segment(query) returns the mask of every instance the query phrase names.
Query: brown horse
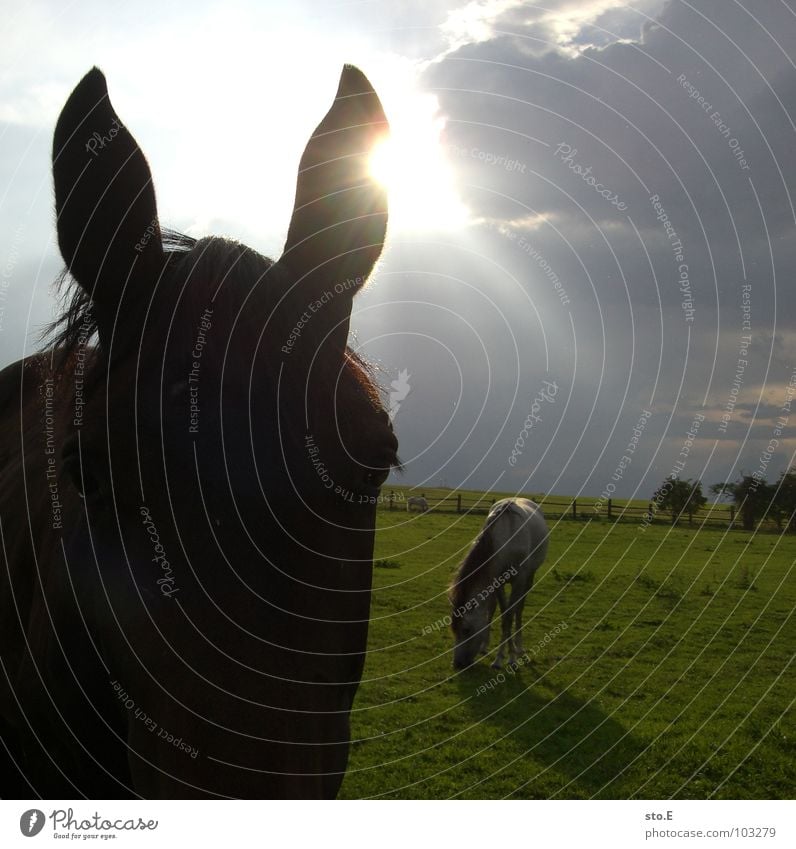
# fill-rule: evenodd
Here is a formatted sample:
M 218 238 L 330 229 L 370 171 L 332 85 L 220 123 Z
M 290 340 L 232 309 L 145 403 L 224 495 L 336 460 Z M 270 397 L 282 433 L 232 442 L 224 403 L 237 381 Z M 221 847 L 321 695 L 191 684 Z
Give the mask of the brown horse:
M 139 146 L 112 109 L 103 74 L 95 68 L 79 83 L 62 110 L 54 136 L 53 167 L 59 245 L 68 270 L 69 301 L 49 349 L 0 372 L 0 528 L 4 563 L 0 577 L 0 797 L 334 797 L 345 773 L 350 742 L 349 715 L 363 668 L 368 627 L 376 502 L 380 486 L 397 460 L 397 442 L 369 370 L 346 346 L 352 302 L 382 251 L 387 219 L 386 193 L 369 175 L 369 154 L 388 129 L 379 99 L 361 71 L 346 65 L 331 109 L 309 140 L 301 161 L 294 209 L 283 255 L 275 263 L 239 243 L 213 237 L 197 241 L 161 230 L 149 167 Z

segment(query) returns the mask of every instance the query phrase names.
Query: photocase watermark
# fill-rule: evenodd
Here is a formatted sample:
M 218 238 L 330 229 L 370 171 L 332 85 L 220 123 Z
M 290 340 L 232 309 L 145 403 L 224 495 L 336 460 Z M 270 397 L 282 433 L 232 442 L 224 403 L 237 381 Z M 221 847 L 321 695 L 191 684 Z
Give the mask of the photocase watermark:
M 391 391 L 389 395 L 389 400 L 388 415 L 391 422 L 393 422 L 400 408 L 402 403 L 408 396 L 411 391 L 411 387 L 409 383 L 409 379 L 412 375 L 405 369 L 400 371 L 397 379 L 391 382 Z
M 111 684 L 117 697 L 128 711 L 132 712 L 135 718 L 143 723 L 150 732 L 160 739 L 189 755 L 192 759 L 196 759 L 199 754 L 199 750 L 183 741 L 182 737 L 176 737 L 161 726 L 151 717 L 146 714 L 124 690 L 118 681 L 112 679 Z
M 143 831 L 155 831 L 158 827 L 160 821 L 153 819 L 145 820 L 141 817 L 124 819 L 120 818 L 112 819 L 104 818 L 96 809 L 92 816 L 78 819 L 73 808 L 55 809 L 47 816 L 39 809 L 31 809 L 23 813 L 20 819 L 20 830 L 24 836 L 33 837 L 40 833 L 46 824 L 46 818 L 52 821 L 52 836 L 56 838 L 78 840 L 99 839 L 104 840 L 115 839 L 118 832 Z
M 357 276 L 335 284 L 332 290 L 327 290 L 318 298 L 310 302 L 291 330 L 281 350 L 285 355 L 290 355 L 301 336 L 305 328 L 309 323 L 314 315 L 332 300 L 335 296 L 340 295 L 352 288 L 360 288 L 365 281 L 365 277 Z
M 452 615 L 445 615 L 447 616 L 441 617 L 429 625 L 424 626 L 421 632 L 422 636 L 427 636 L 428 634 L 448 628 L 452 623 L 453 618 Z M 460 612 L 458 615 L 462 615 Z
M 742 321 L 741 326 L 742 332 L 751 333 L 752 328 L 751 319 L 751 284 L 743 284 L 741 294 L 741 309 Z
M 99 155 L 99 151 L 102 150 L 114 140 L 118 134 L 124 127 L 117 118 L 113 122 L 105 135 L 95 131 L 87 141 L 84 149 L 96 157 Z
M 459 618 L 488 600 L 492 594 L 517 575 L 517 568 L 513 565 L 496 577 L 466 602 L 458 607 L 450 614 L 440 618 L 429 625 L 424 626 L 421 632 L 423 636 L 448 627 L 452 624 L 453 619 Z
M 612 475 L 592 509 L 596 513 L 601 511 L 606 501 L 612 497 L 618 483 L 623 479 L 625 470 L 629 467 L 647 423 L 652 414 L 651 411 L 644 410 L 632 431 L 632 435 L 617 466 Z
M 625 211 L 628 206 L 619 198 L 618 194 L 597 180 L 592 174 L 592 166 L 584 167 L 576 162 L 575 158 L 578 153 L 577 148 L 573 149 L 570 145 L 564 142 L 560 142 L 554 152 L 554 156 L 560 157 L 562 162 L 576 175 L 581 177 L 586 184 L 590 186 L 609 203 L 620 211 Z
M 688 79 L 683 73 L 676 78 L 679 85 L 689 94 L 689 98 L 696 102 L 705 113 L 721 135 L 727 140 L 728 146 L 741 170 L 750 170 L 750 165 L 738 139 L 733 134 L 731 129 L 722 118 L 719 112 L 713 109 L 712 105 Z
M 199 432 L 199 415 L 201 411 L 199 400 L 199 374 L 203 352 L 207 342 L 207 334 L 212 326 L 212 320 L 213 309 L 206 307 L 200 319 L 197 327 L 195 344 L 191 353 L 192 359 L 191 368 L 187 380 L 189 399 L 189 419 L 188 432 L 195 434 Z
M 558 391 L 558 387 L 555 381 L 551 382 L 544 379 L 542 388 L 538 391 L 531 404 L 531 407 L 509 457 L 508 462 L 512 467 L 516 465 L 518 457 L 522 455 L 527 439 L 535 425 L 542 421 L 541 412 L 543 403 L 554 403 Z
M 696 413 L 691 423 L 690 429 L 686 434 L 680 451 L 678 454 L 678 459 L 675 463 L 672 470 L 672 474 L 679 474 L 685 470 L 687 461 L 698 435 L 701 425 L 705 420 L 704 414 Z
M 668 476 L 665 482 L 657 491 L 649 509 L 642 519 L 640 530 L 645 531 L 649 526 L 674 485 L 674 479 L 684 472 L 687 462 L 701 426 L 705 419 L 705 415 L 701 413 L 696 413 L 686 434 L 680 450 Z
M 163 575 L 155 581 L 164 596 L 171 598 L 175 594 L 181 590 L 175 586 L 175 580 L 170 563 L 167 558 L 153 519 L 147 507 L 142 505 L 140 511 L 144 526 L 149 535 L 156 556 L 151 559 L 154 563 L 159 564 Z
M 25 836 L 32 837 L 40 833 L 44 826 L 46 821 L 44 813 L 38 809 L 29 809 L 21 815 L 19 824 L 21 833 Z
M 689 266 L 683 262 L 678 268 L 678 284 L 680 293 L 682 298 L 681 305 L 685 318 L 686 322 L 693 322 L 695 313 L 693 305 L 693 295 L 691 289 Z
M 328 468 L 321 458 L 321 452 L 313 434 L 307 433 L 305 437 L 305 448 L 311 463 L 324 489 L 331 492 L 340 499 L 350 504 L 359 505 L 376 505 L 387 502 L 391 499 L 381 494 L 373 495 L 351 489 L 335 482 Z
M 305 434 L 305 447 L 309 456 L 310 461 L 324 488 L 330 490 L 334 488 L 335 483 L 328 469 L 320 457 L 320 449 L 316 444 L 313 434 Z
M 156 235 L 159 231 L 159 226 L 156 218 L 149 223 L 141 238 L 134 247 L 135 251 L 141 254 L 154 235 Z
M 780 439 L 783 435 L 788 425 L 792 408 L 793 400 L 796 395 L 796 367 L 791 374 L 789 382 L 786 386 L 785 399 L 779 409 L 779 414 L 776 419 L 771 437 L 765 449 L 760 455 L 758 469 L 752 474 L 753 482 L 750 486 L 751 492 L 756 492 L 765 477 L 765 473 L 780 443 Z
M 644 531 L 649 527 L 655 515 L 660 508 L 669 492 L 675 484 L 673 480 L 670 476 L 657 491 L 654 499 L 650 506 L 650 510 L 645 514 L 642 520 L 640 530 Z
M 736 364 L 735 374 L 724 409 L 718 427 L 719 433 L 726 433 L 736 405 L 744 380 L 746 370 L 749 364 L 748 357 L 749 348 L 752 342 L 751 327 L 751 284 L 744 282 L 741 287 L 741 328 L 742 332 L 738 351 L 739 355 Z
M 677 268 L 677 278 L 676 282 L 681 296 L 681 305 L 686 322 L 693 322 L 695 313 L 693 294 L 691 288 L 689 267 L 685 260 L 683 245 L 662 203 L 658 194 L 652 194 L 650 200 L 657 219 L 662 225 L 669 242 Z
M 55 384 L 53 378 L 45 378 L 42 389 L 44 400 L 43 422 L 44 430 L 45 475 L 50 502 L 51 520 L 52 530 L 63 530 L 62 504 L 59 491 L 57 461 L 58 443 L 55 427 L 56 423 L 55 414 Z
M 508 666 L 505 672 L 501 671 L 476 689 L 476 695 L 480 696 L 493 689 L 507 680 L 507 678 L 517 673 L 522 666 L 529 662 L 553 641 L 555 637 L 568 628 L 567 622 L 561 621 L 531 648 L 525 650 L 524 654 Z
M 652 839 L 671 840 L 675 839 L 684 840 L 696 838 L 740 838 L 747 839 L 772 838 L 776 837 L 777 831 L 775 827 L 741 827 L 735 826 L 728 829 L 664 829 L 654 828 L 645 830 L 645 841 Z M 646 818 L 664 819 L 669 820 L 673 819 L 672 811 L 668 810 L 665 816 L 661 811 L 654 814 L 646 813 Z
M 511 242 L 516 243 L 517 247 L 529 256 L 538 266 L 551 283 L 563 306 L 567 306 L 571 303 L 569 297 L 558 275 L 552 268 L 547 260 L 532 243 L 529 242 L 524 235 L 520 235 L 513 229 L 507 227 L 500 230 Z
M 90 312 L 87 312 L 79 329 L 75 354 L 75 364 L 72 377 L 74 381 L 74 397 L 73 426 L 78 427 L 82 426 L 85 403 L 85 376 L 86 362 L 89 355 L 87 348 L 92 330 L 92 320 Z
M 477 147 L 463 147 L 451 144 L 447 147 L 451 152 L 460 157 L 469 157 L 494 167 L 500 167 L 510 173 L 515 173 L 526 174 L 526 164 L 518 160 L 509 158 L 509 157 L 482 150 Z

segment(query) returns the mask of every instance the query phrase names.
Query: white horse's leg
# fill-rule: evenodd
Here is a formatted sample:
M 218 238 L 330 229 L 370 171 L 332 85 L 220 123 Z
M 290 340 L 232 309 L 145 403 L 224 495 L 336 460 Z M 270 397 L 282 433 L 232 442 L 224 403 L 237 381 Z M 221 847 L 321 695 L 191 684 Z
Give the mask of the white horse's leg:
M 496 607 L 499 602 L 501 611 L 505 608 L 505 597 L 503 594 L 503 588 L 499 587 L 492 595 L 488 602 L 488 623 L 486 627 L 485 637 L 482 645 L 481 654 L 488 654 L 489 646 L 491 639 L 491 627 Z
M 534 572 L 531 572 L 525 589 L 521 596 L 518 600 L 514 614 L 515 618 L 515 625 L 514 629 L 515 643 L 517 653 L 521 658 L 525 654 L 522 629 L 522 617 L 527 594 L 532 587 L 534 580 Z
M 515 665 L 517 660 L 517 652 L 516 641 L 517 637 L 515 623 L 518 610 L 521 606 L 523 597 L 513 587 L 507 614 L 508 625 L 507 638 L 510 665 Z
M 492 665 L 493 668 L 502 668 L 507 636 L 510 629 L 510 614 L 507 610 L 506 597 L 502 586 L 496 590 L 497 601 L 500 607 L 501 633 L 497 656 Z
M 514 630 L 513 639 L 516 655 L 522 658 L 525 654 L 523 642 L 522 625 L 522 615 L 526 598 L 524 594 L 518 602 L 514 614 Z

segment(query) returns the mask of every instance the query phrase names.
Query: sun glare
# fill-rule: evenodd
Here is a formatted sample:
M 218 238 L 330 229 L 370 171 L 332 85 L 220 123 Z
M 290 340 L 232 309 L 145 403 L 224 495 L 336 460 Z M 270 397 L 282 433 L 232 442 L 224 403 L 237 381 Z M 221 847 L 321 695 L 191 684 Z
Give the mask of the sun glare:
M 395 153 L 391 138 L 386 138 L 377 145 L 370 158 L 370 172 L 372 177 L 380 183 L 388 187 L 392 176 L 397 168 L 395 161 Z
M 407 231 L 456 229 L 465 226 L 469 218 L 468 211 L 458 196 L 452 169 L 447 160 L 440 140 L 444 122 L 438 115 L 436 100 L 431 95 L 406 95 L 400 104 L 385 103 L 391 127 L 390 137 L 381 142 L 370 157 L 371 175 L 388 189 L 391 228 Z

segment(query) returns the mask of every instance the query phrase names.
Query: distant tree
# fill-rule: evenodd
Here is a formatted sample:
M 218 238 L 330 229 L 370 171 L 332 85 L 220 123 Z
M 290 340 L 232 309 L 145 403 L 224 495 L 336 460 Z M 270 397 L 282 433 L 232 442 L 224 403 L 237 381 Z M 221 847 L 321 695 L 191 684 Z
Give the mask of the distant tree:
M 796 533 L 796 467 L 793 467 L 782 473 L 777 483 L 771 486 L 772 494 L 770 512 L 779 528 L 792 533 Z
M 759 520 L 765 517 L 772 505 L 773 488 L 763 479 L 759 479 L 751 475 L 743 475 L 740 479 L 734 482 L 713 484 L 710 488 L 711 492 L 721 498 L 729 499 L 741 517 L 742 526 L 745 530 L 752 531 Z
M 671 511 L 673 525 L 681 515 L 689 515 L 689 522 L 695 513 L 699 511 L 705 504 L 707 500 L 703 494 L 701 481 L 681 480 L 676 476 L 672 475 L 665 480 L 652 496 L 653 502 L 658 509 Z

